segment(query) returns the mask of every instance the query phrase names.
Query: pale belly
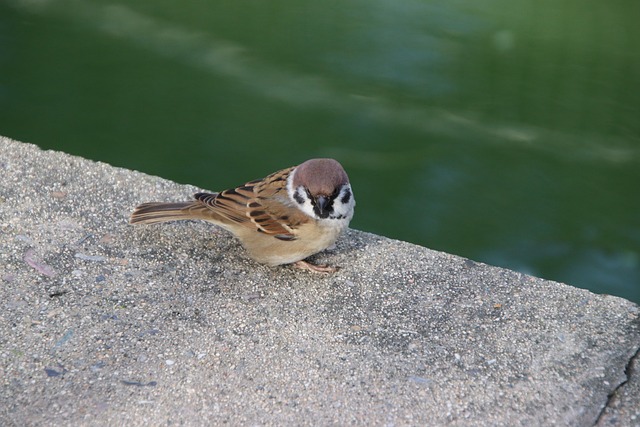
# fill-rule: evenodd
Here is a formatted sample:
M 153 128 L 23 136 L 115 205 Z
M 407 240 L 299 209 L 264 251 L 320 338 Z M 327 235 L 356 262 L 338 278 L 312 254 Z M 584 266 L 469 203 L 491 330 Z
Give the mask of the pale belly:
M 325 249 L 333 245 L 342 232 L 346 229 L 349 221 L 340 221 L 334 220 L 325 225 L 304 226 L 299 229 L 295 240 L 281 240 L 269 235 L 263 234 L 255 235 L 256 231 L 249 239 L 248 236 L 238 236 L 249 254 L 254 259 L 258 262 L 270 265 L 278 265 L 292 263 L 304 259 Z

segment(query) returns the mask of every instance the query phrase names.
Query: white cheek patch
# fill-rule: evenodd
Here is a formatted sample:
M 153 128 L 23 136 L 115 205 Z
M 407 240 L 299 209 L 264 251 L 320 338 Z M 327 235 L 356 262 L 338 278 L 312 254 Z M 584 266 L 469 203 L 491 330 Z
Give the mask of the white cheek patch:
M 312 203 L 305 190 L 303 186 L 299 186 L 293 193 L 293 198 L 301 210 L 308 215 L 315 218 L 315 215 Z
M 334 212 L 331 216 L 332 218 L 345 219 L 350 220 L 353 215 L 353 208 L 355 205 L 355 201 L 350 185 L 346 185 L 342 187 L 339 195 L 335 199 L 333 203 Z
M 296 171 L 294 170 L 289 176 L 287 180 L 287 191 L 289 195 L 300 209 L 306 214 L 312 217 L 315 217 L 311 201 L 308 196 L 306 191 L 302 185 L 297 188 L 293 189 L 293 179 Z

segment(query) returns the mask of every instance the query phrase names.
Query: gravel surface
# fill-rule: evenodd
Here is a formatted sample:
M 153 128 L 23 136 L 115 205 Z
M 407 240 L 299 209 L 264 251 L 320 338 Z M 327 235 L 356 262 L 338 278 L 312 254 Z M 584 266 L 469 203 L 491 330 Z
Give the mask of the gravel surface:
M 351 229 L 334 249 L 318 255 L 315 260 L 343 267 L 336 275 L 324 276 L 288 267 L 266 267 L 249 260 L 236 241 L 218 227 L 197 221 L 133 227 L 126 222 L 133 207 L 140 202 L 187 199 L 197 188 L 0 138 L 0 425 L 346 425 L 640 425 L 637 351 L 640 346 L 640 307 L 620 298 L 603 295 Z

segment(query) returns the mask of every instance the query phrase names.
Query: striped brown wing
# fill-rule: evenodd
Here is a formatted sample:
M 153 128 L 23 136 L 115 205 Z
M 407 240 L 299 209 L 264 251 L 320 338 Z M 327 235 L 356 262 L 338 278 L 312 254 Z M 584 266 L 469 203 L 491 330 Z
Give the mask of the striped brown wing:
M 198 193 L 194 197 L 220 215 L 236 223 L 276 237 L 282 240 L 295 240 L 295 228 L 308 220 L 306 215 L 289 205 L 286 189 L 287 178 L 293 168 L 288 168 L 274 173 L 263 179 L 251 181 L 242 186 L 220 192 L 216 194 Z

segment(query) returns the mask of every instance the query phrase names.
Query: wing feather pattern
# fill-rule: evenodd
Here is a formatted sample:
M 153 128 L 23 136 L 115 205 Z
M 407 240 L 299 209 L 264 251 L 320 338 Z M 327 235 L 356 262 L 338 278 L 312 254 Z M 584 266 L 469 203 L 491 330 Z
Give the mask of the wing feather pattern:
M 298 215 L 291 215 L 291 207 L 286 192 L 287 178 L 293 168 L 288 168 L 270 175 L 263 179 L 251 181 L 242 186 L 220 192 L 215 194 L 205 193 L 198 193 L 194 195 L 197 200 L 227 219 L 241 225 L 254 229 L 259 232 L 271 235 L 281 240 L 295 240 L 295 228 L 308 220 L 302 212 Z

